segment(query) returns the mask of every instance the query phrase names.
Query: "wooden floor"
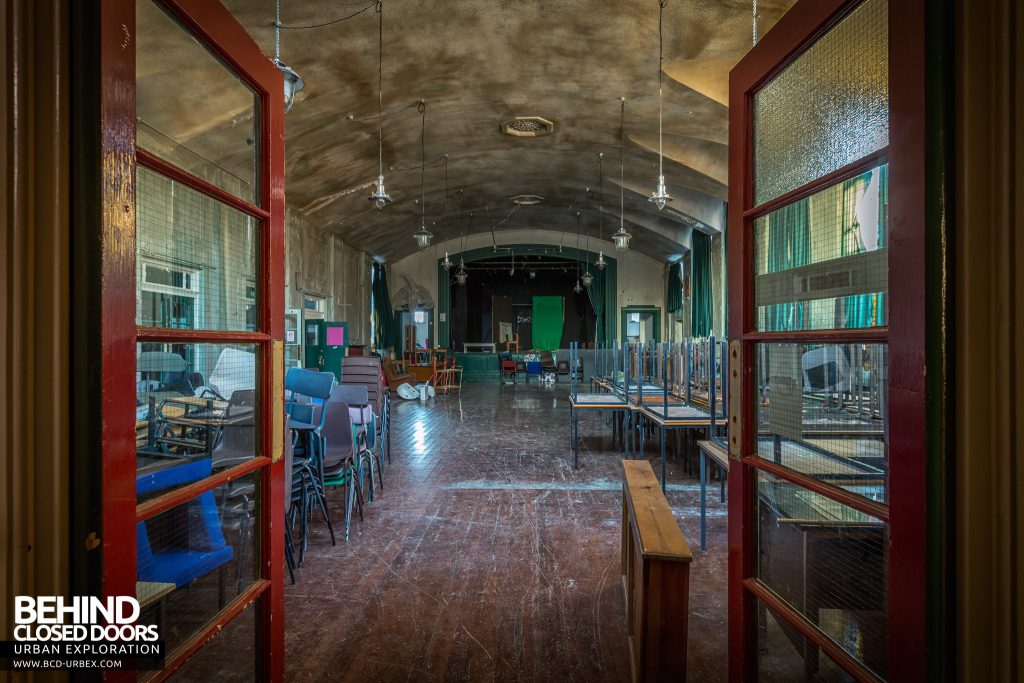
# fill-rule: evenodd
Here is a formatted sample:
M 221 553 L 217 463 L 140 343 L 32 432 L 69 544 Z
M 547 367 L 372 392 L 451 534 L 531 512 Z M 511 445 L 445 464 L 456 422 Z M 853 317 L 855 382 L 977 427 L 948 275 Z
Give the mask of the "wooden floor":
M 533 680 L 620 681 L 629 679 L 619 559 L 621 501 L 619 451 L 611 452 L 610 430 L 598 414 L 581 417 L 581 470 L 573 471 L 568 439 L 567 386 L 467 384 L 462 393 L 421 402 L 397 399 L 393 409 L 392 462 L 386 472 L 385 493 L 367 508 L 364 523 L 354 522 L 352 540 L 332 547 L 324 525 L 317 519 L 297 585 L 286 589 L 286 676 L 289 681 L 521 681 Z M 725 506 L 718 501 L 717 483 L 710 487 L 708 553 L 696 551 L 690 578 L 691 591 L 689 681 L 718 681 L 726 679 Z M 699 491 L 697 479 L 683 475 L 680 463 L 670 462 L 668 499 L 692 548 L 699 548 Z M 231 677 L 231 662 L 215 657 L 202 657 L 221 666 L 188 667 L 182 674 Z M 329 491 L 336 526 L 342 526 L 341 490 Z M 652 443 L 647 457 L 657 457 Z

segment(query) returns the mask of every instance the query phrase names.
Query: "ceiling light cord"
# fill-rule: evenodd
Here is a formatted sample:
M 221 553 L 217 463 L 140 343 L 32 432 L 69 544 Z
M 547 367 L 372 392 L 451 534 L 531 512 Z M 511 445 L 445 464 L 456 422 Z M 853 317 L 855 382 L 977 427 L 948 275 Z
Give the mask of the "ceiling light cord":
M 280 61 L 280 32 L 282 28 L 280 18 L 280 0 L 277 0 L 276 5 L 275 32 L 274 42 L 275 52 L 275 63 Z
M 380 0 L 376 1 L 349 15 L 323 23 L 306 25 L 283 25 L 279 27 L 284 30 L 299 30 L 316 29 L 332 25 L 349 20 L 366 12 L 377 7 L 382 4 Z
M 421 223 L 425 229 L 425 170 L 426 166 L 425 143 L 425 126 L 426 106 L 425 102 L 421 100 L 418 106 L 418 110 L 421 114 Z
M 756 46 L 758 39 L 758 21 L 757 0 L 752 0 L 752 45 Z
M 446 153 L 443 157 L 444 169 L 444 236 L 447 255 L 448 243 L 448 212 L 449 208 L 448 169 L 448 156 Z
M 603 153 L 598 153 L 599 174 L 600 202 L 599 225 L 599 240 L 603 239 L 604 200 L 605 199 L 603 181 Z
M 620 141 L 620 229 L 624 229 L 624 137 L 624 121 L 625 97 L 620 97 L 621 106 L 620 115 L 620 129 L 619 133 Z
M 663 101 L 663 11 L 669 0 L 659 0 L 659 58 L 658 73 L 659 95 L 659 176 L 663 176 L 663 135 L 662 130 L 663 108 L 662 99 Z
M 379 175 L 383 177 L 383 124 L 384 120 L 382 102 L 383 44 L 383 2 L 379 1 L 375 3 L 375 11 L 378 15 L 378 35 L 379 39 L 378 48 L 378 106 L 379 128 Z

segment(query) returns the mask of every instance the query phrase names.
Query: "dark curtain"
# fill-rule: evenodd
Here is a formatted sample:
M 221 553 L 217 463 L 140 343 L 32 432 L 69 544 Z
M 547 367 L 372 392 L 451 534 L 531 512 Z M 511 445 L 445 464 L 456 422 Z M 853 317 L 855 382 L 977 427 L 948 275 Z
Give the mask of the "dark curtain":
M 587 290 L 590 303 L 596 317 L 594 339 L 596 343 L 603 343 L 605 339 L 604 319 L 605 285 L 606 280 L 605 275 L 605 270 L 595 268 L 590 271 L 593 279 Z
M 390 348 L 397 349 L 400 340 L 390 299 L 386 273 L 386 268 L 383 264 L 373 263 L 374 272 L 373 289 L 374 310 L 377 320 L 375 328 L 375 338 L 376 348 L 382 352 Z
M 691 336 L 696 337 L 706 337 L 710 335 L 712 324 L 712 312 L 713 308 L 711 286 L 711 238 L 704 233 L 694 230 L 692 234 L 691 274 Z
M 767 257 L 767 272 L 777 272 L 808 264 L 810 260 L 809 204 L 806 198 L 773 212 L 763 220 L 768 220 Z M 768 307 L 767 331 L 785 331 L 812 328 L 805 303 L 801 302 L 773 304 Z
M 666 308 L 670 314 L 677 314 L 681 312 L 683 307 L 682 276 L 682 259 L 672 264 L 668 272 L 667 285 L 667 303 Z

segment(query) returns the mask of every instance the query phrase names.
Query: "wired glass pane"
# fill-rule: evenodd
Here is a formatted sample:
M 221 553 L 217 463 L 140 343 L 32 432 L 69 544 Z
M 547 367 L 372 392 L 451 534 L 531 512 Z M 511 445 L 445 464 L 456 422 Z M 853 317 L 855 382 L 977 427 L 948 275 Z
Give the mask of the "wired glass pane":
M 755 219 L 753 224 L 755 329 L 759 331 L 787 331 L 821 329 L 858 329 L 885 326 L 888 322 L 888 164 L 883 164 Z
M 757 579 L 802 614 L 851 655 L 884 678 L 887 666 L 887 586 L 889 530 L 882 521 L 790 482 L 757 470 L 758 511 L 757 542 Z
M 255 458 L 259 454 L 257 408 L 257 350 L 255 345 L 230 345 L 199 343 L 160 343 L 146 342 L 137 344 L 136 375 L 136 441 L 137 455 L 136 488 L 139 501 L 159 496 Z
M 757 682 L 762 683 L 792 683 L 800 681 L 819 683 L 852 683 L 854 679 L 843 671 L 835 661 L 830 658 L 781 617 L 772 612 L 762 601 L 757 600 L 758 647 L 757 652 Z
M 255 203 L 258 195 L 258 95 L 190 33 L 152 0 L 138 0 L 136 7 L 138 46 L 136 53 L 136 73 L 137 143 L 139 147 L 196 176 L 251 203 Z
M 754 204 L 758 205 L 791 191 L 885 147 L 888 143 L 889 115 L 888 6 L 886 0 L 866 0 L 819 39 L 755 94 L 753 100 L 753 118 Z
M 139 326 L 184 329 L 255 331 L 259 329 L 260 288 L 256 279 L 259 261 L 260 221 L 141 165 L 137 169 L 137 322 Z
M 887 502 L 888 444 L 888 347 L 884 344 L 795 344 L 773 343 L 755 347 L 755 368 L 758 391 L 756 422 L 758 429 L 757 456 L 876 501 Z
M 260 471 L 229 482 L 137 524 L 137 596 L 143 608 L 140 624 L 157 624 L 167 652 L 172 652 L 208 624 L 232 600 L 253 584 L 259 577 L 260 535 L 259 531 Z
M 209 641 L 175 673 L 174 679 L 179 681 L 260 681 L 260 673 L 257 669 L 259 633 L 258 629 L 259 599 L 248 606 Z

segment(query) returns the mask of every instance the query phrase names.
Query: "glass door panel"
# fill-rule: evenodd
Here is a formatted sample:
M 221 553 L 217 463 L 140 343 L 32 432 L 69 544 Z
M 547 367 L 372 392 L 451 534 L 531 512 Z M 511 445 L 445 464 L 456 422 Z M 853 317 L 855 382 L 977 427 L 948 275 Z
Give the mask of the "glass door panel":
M 136 72 L 137 146 L 167 162 L 248 202 L 256 203 L 259 192 L 259 95 L 155 0 L 140 1 L 136 3 L 136 22 L 139 46 L 136 52 Z
M 892 647 L 897 620 L 906 625 L 909 617 L 893 607 L 901 597 L 895 577 L 903 569 L 896 562 L 907 542 L 902 519 L 893 518 L 893 496 L 902 505 L 908 489 L 893 482 L 892 443 L 906 425 L 890 423 L 890 367 L 898 339 L 890 337 L 890 304 L 908 280 L 889 266 L 899 245 L 890 221 L 890 100 L 890 7 L 887 0 L 853 0 L 824 3 L 802 0 L 731 73 L 729 274 L 730 286 L 730 452 L 736 466 L 730 469 L 730 672 L 732 680 L 884 680 L 910 656 Z
M 215 653 L 236 640 L 218 633 L 242 633 L 251 662 L 232 661 L 232 672 L 253 671 L 254 677 L 275 681 L 283 676 L 282 574 L 284 558 L 279 520 L 283 519 L 283 293 L 268 283 L 283 283 L 283 188 L 282 79 L 279 71 L 223 6 L 210 0 L 138 0 L 113 23 L 138 38 L 110 60 L 112 73 L 134 66 L 135 193 L 134 258 L 135 292 L 116 302 L 134 313 L 136 343 L 123 364 L 134 368 L 135 398 L 133 429 L 135 452 L 132 461 L 104 462 L 105 478 L 124 494 L 134 490 L 135 517 L 113 521 L 107 542 L 134 571 L 103 582 L 110 595 L 137 594 L 149 623 L 159 623 L 171 671 L 190 659 L 189 670 L 201 671 L 207 642 Z M 104 517 L 120 499 L 104 487 Z M 104 259 L 125 258 L 106 251 Z

